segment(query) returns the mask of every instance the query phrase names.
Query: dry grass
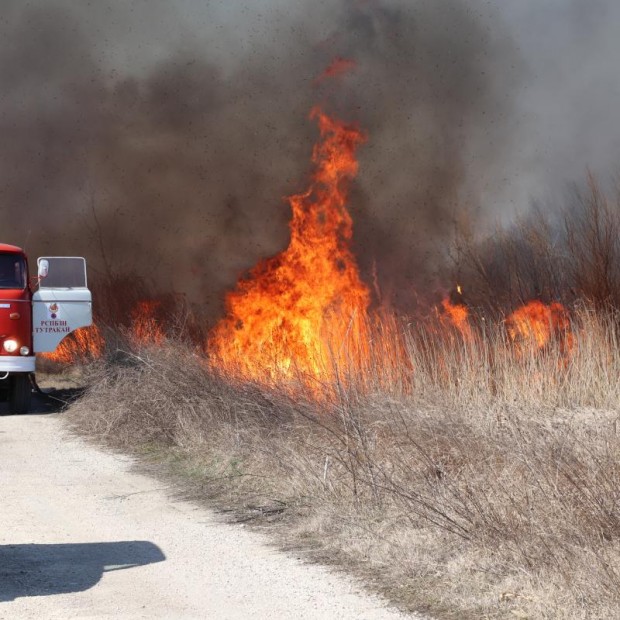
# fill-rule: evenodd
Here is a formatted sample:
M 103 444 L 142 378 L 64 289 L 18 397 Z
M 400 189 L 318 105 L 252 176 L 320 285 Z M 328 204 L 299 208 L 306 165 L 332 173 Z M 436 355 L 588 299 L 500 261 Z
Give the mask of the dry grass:
M 194 492 L 236 512 L 237 517 L 271 523 L 293 543 L 317 550 L 320 555 L 373 577 L 374 583 L 395 599 L 439 617 L 615 618 L 620 607 L 620 437 L 617 429 L 620 397 L 620 358 L 616 317 L 584 310 L 574 318 L 574 348 L 569 356 L 560 342 L 552 342 L 545 350 L 515 349 L 500 326 L 482 326 L 471 341 L 454 333 L 436 332 L 385 318 L 377 323 L 367 366 L 361 372 L 345 370 L 320 402 L 300 388 L 286 392 L 234 381 L 209 370 L 204 359 L 179 342 L 121 353 L 90 368 L 89 389 L 68 412 L 75 429 L 115 446 L 162 459 L 186 480 Z

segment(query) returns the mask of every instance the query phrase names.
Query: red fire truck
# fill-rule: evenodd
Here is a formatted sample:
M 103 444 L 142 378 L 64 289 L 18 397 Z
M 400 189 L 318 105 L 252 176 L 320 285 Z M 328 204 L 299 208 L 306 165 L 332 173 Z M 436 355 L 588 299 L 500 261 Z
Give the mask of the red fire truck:
M 32 385 L 31 378 L 35 370 L 35 353 L 53 352 L 63 338 L 73 331 L 92 323 L 92 299 L 87 283 L 85 259 L 78 257 L 43 257 L 38 259 L 38 274 L 36 278 L 29 277 L 27 256 L 21 248 L 0 243 L 0 399 L 8 400 L 10 413 L 27 413 L 31 405 Z

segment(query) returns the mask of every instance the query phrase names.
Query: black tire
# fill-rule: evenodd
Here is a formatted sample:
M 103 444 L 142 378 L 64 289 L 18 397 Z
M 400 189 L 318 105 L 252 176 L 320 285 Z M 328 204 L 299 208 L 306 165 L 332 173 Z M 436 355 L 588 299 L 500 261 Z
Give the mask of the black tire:
M 13 414 L 25 414 L 29 412 L 31 407 L 32 393 L 32 387 L 28 373 L 17 373 L 10 377 L 11 383 L 9 397 L 9 411 Z

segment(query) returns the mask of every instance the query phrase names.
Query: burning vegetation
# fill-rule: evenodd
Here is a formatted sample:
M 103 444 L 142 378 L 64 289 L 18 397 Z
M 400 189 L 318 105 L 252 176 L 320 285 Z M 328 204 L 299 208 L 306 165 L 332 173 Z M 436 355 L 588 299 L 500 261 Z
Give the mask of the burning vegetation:
M 532 346 L 539 349 L 544 349 L 554 339 L 561 343 L 563 348 L 570 349 L 572 338 L 569 315 L 565 307 L 557 302 L 546 304 L 539 301 L 531 301 L 511 313 L 506 320 L 507 331 L 512 341 L 519 346 Z
M 347 207 L 349 185 L 358 172 L 357 148 L 367 140 L 359 126 L 343 123 L 316 107 L 309 116 L 318 123 L 319 140 L 314 148 L 312 182 L 305 192 L 288 197 L 292 213 L 289 245 L 281 253 L 261 261 L 238 281 L 236 289 L 226 294 L 225 315 L 211 331 L 203 345 L 212 366 L 232 378 L 256 382 L 284 389 L 293 383 L 309 388 L 316 394 L 325 393 L 326 386 L 356 377 L 359 385 L 373 356 L 389 357 L 382 364 L 398 376 L 403 383 L 402 368 L 414 372 L 406 346 L 396 343 L 394 329 L 410 331 L 401 320 L 386 319 L 390 312 L 373 302 L 370 290 L 363 281 L 352 248 L 353 222 Z M 553 343 L 559 343 L 564 354 L 569 355 L 574 343 L 569 310 L 560 302 L 545 303 L 534 299 L 519 305 L 497 324 L 505 331 L 516 359 L 528 350 L 544 351 Z M 410 327 L 415 320 L 417 335 L 426 331 L 431 338 L 452 338 L 453 333 L 470 345 L 481 339 L 488 323 L 484 307 L 473 311 L 465 300 L 462 286 L 458 285 L 451 295 L 445 296 L 430 315 L 406 318 Z M 161 346 L 170 334 L 174 313 L 179 313 L 179 305 L 154 299 L 136 299 L 129 313 L 129 321 L 121 331 L 133 346 Z M 44 358 L 62 365 L 99 359 L 107 346 L 102 330 L 94 326 L 78 331 L 63 341 L 55 353 L 45 354 Z M 353 63 L 338 59 L 321 75 L 322 80 L 354 67 Z M 195 339 L 203 332 L 194 330 L 194 343 L 203 348 Z
M 357 126 L 337 120 L 316 107 L 309 116 L 318 123 L 319 140 L 312 153 L 313 166 L 312 182 L 305 192 L 288 197 L 292 213 L 289 245 L 283 252 L 260 262 L 238 281 L 236 289 L 226 295 L 226 314 L 211 331 L 204 346 L 212 366 L 230 377 L 284 388 L 294 383 L 308 387 L 317 394 L 334 382 L 363 376 L 372 355 L 389 355 L 386 367 L 411 369 L 406 348 L 394 343 L 394 322 L 386 319 L 386 309 L 372 303 L 371 292 L 363 281 L 352 249 L 353 222 L 347 207 L 349 185 L 358 172 L 357 150 L 367 139 Z M 559 302 L 545 303 L 538 300 L 531 300 L 513 309 L 502 323 L 516 357 L 528 349 L 544 350 L 553 342 L 559 342 L 564 352 L 569 354 L 574 342 L 569 311 Z M 443 337 L 455 333 L 468 344 L 481 338 L 480 327 L 487 322 L 483 311 L 473 311 L 465 301 L 462 288 L 459 284 L 453 293 L 445 297 L 435 307 L 436 320 L 418 316 L 416 332 L 427 330 L 431 337 Z M 156 299 L 136 299 L 129 313 L 129 321 L 123 329 L 124 337 L 135 346 L 162 346 L 171 330 L 172 313 L 180 311 L 177 303 L 165 304 Z M 107 348 L 102 330 L 94 326 L 76 332 L 64 341 L 55 353 L 44 355 L 47 360 L 63 364 L 99 359 Z M 340 59 L 323 74 L 330 77 L 339 74 Z
M 88 363 L 103 357 L 106 352 L 106 340 L 104 332 L 117 331 L 108 329 L 102 330 L 96 323 L 91 326 L 76 330 L 64 339 L 54 352 L 41 354 L 41 358 L 49 362 L 64 365 Z M 130 321 L 126 327 L 120 327 L 120 332 L 124 340 L 134 347 L 151 346 L 161 346 L 166 339 L 165 321 L 160 318 L 157 313 L 162 308 L 162 302 L 157 300 L 137 300 L 130 313 Z
M 105 351 L 105 340 L 98 326 L 94 324 L 93 326 L 77 329 L 68 336 L 64 338 L 54 352 L 41 354 L 41 358 L 53 362 L 66 365 L 80 363 L 85 363 L 101 358 Z
M 356 147 L 365 140 L 360 130 L 330 117 L 317 108 L 310 116 L 318 121 L 321 138 L 313 153 L 314 171 L 312 184 L 305 192 L 288 198 L 292 211 L 290 244 L 286 250 L 274 257 L 260 262 L 226 297 L 227 316 L 214 328 L 209 341 L 209 349 L 217 366 L 235 375 L 251 380 L 274 381 L 300 377 L 302 381 L 327 380 L 333 376 L 333 366 L 344 361 L 343 344 L 352 341 L 363 347 L 366 336 L 364 330 L 370 294 L 360 277 L 356 261 L 350 249 L 352 221 L 346 207 L 348 182 L 357 172 Z

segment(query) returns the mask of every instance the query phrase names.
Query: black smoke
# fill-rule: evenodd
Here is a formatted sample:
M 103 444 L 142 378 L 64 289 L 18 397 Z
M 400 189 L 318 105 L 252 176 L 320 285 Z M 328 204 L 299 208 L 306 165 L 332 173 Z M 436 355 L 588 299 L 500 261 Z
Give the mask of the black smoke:
M 335 0 L 297 3 L 258 2 L 251 9 L 232 4 L 220 8 L 189 2 L 106 2 L 79 5 L 61 0 L 26 3 L 5 1 L 0 32 L 0 187 L 2 240 L 24 246 L 30 254 L 84 254 L 98 274 L 136 274 L 162 290 L 186 293 L 211 316 L 220 312 L 224 291 L 260 258 L 282 250 L 287 244 L 289 211 L 284 196 L 304 189 L 309 179 L 311 147 L 318 133 L 307 115 L 315 103 L 346 120 L 360 123 L 370 139 L 360 152 L 361 169 L 352 189 L 350 208 L 355 222 L 355 250 L 367 281 L 375 274 L 384 300 L 407 308 L 418 290 L 433 287 L 458 220 L 484 218 L 495 205 L 488 198 L 501 189 L 504 165 L 514 141 L 514 101 L 523 73 L 520 56 L 498 12 L 485 4 L 460 1 Z M 340 79 L 314 80 L 336 56 L 354 59 L 358 66 Z

